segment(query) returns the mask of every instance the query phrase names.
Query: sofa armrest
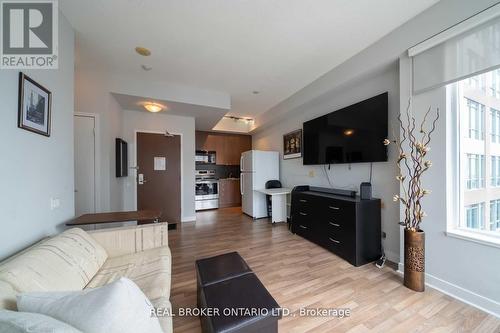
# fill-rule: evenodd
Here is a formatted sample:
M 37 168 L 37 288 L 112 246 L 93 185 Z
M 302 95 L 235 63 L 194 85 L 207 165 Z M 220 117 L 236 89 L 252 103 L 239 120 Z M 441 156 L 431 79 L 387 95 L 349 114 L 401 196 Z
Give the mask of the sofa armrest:
M 155 248 L 168 246 L 168 223 L 155 223 L 153 224 L 148 224 L 128 227 L 108 228 L 90 231 L 88 232 L 106 251 L 109 257 L 113 257 L 135 253 Z

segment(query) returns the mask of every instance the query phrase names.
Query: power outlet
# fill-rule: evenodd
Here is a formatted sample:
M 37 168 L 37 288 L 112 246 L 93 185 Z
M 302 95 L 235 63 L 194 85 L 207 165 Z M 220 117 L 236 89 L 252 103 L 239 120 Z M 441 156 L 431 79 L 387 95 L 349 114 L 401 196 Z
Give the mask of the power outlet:
M 310 170 L 308 174 L 309 177 L 314 178 L 315 176 L 315 171 L 314 170 Z

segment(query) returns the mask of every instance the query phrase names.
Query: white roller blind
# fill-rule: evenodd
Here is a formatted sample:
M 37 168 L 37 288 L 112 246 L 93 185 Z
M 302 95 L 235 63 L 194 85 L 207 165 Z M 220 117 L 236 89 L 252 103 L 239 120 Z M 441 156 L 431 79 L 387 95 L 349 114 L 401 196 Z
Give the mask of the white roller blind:
M 500 65 L 500 5 L 496 5 L 488 10 L 479 14 L 468 20 L 463 22 L 456 26 L 439 34 L 409 50 L 409 54 L 412 58 L 413 70 L 413 93 L 416 94 L 448 84 L 476 74 L 490 70 Z

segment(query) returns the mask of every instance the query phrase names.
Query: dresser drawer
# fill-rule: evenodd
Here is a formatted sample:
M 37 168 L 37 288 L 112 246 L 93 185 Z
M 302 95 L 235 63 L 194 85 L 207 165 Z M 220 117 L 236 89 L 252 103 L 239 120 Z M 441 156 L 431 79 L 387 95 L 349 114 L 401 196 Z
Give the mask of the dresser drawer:
M 312 213 L 314 210 L 314 202 L 315 201 L 311 200 L 311 196 L 301 194 L 297 194 L 294 198 L 293 206 L 298 210 L 296 211 L 302 211 Z

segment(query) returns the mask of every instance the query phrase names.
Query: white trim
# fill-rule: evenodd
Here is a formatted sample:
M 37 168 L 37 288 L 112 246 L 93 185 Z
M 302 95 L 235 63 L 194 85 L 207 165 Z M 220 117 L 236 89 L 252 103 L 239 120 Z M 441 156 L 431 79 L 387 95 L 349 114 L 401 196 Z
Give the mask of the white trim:
M 466 289 L 452 283 L 446 281 L 427 273 L 425 273 L 426 286 L 437 290 L 460 301 L 472 306 L 493 316 L 500 318 L 500 303 L 492 299 L 485 297 Z M 397 274 L 404 275 L 404 265 L 399 262 Z
M 474 15 L 439 33 L 408 49 L 408 56 L 413 57 L 423 52 L 447 41 L 448 40 L 466 32 L 490 20 L 500 16 L 500 4 L 496 4 Z
M 476 232 L 458 229 L 452 229 L 445 232 L 446 237 L 447 236 L 480 244 L 493 247 L 500 248 L 500 238 Z
M 184 157 L 182 148 L 183 148 L 183 133 L 178 133 L 167 131 L 171 134 L 180 136 L 180 184 L 181 190 L 180 188 L 181 216 L 181 222 L 183 219 L 183 212 L 184 200 L 183 196 L 184 188 L 183 165 L 183 157 Z M 135 164 L 133 167 L 137 167 L 137 134 L 140 133 L 161 134 L 165 134 L 165 131 L 151 130 L 140 130 L 136 129 L 134 132 L 134 152 Z M 137 209 L 137 169 L 135 169 L 134 182 L 133 181 L 134 205 L 136 211 Z
M 196 215 L 191 215 L 193 216 L 183 216 L 181 220 L 181 222 L 192 222 L 196 221 Z
M 95 133 L 94 140 L 94 183 L 94 204 L 95 212 L 99 212 L 102 210 L 101 203 L 101 153 L 100 130 L 100 118 L 99 114 L 91 113 L 78 112 L 74 112 L 73 117 L 89 117 L 94 118 L 94 129 Z M 73 135 L 73 141 L 75 138 L 74 133 Z

